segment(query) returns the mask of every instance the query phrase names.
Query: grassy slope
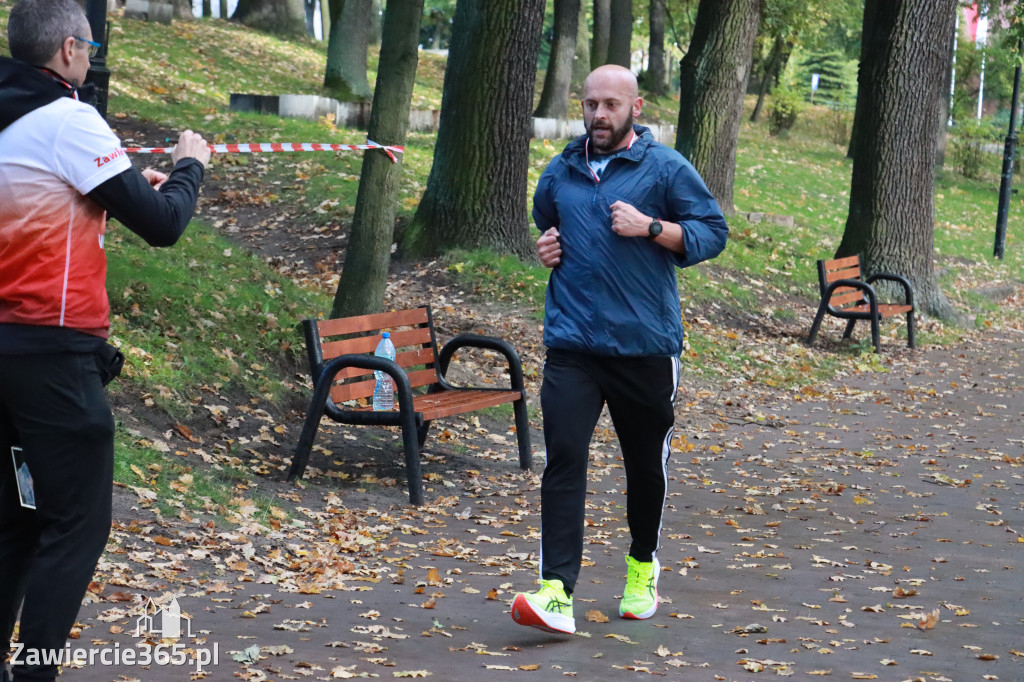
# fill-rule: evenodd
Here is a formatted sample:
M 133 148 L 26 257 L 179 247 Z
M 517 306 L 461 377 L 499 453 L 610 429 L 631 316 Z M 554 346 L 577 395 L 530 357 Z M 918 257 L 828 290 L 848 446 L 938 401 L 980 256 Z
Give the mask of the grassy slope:
M 841 235 L 847 209 L 850 168 L 844 148 L 829 141 L 830 113 L 812 108 L 787 139 L 769 138 L 764 125 L 743 124 L 737 156 L 736 201 L 738 209 L 795 216 L 794 229 L 734 219 L 729 247 L 717 261 L 679 274 L 690 338 L 691 372 L 716 380 L 739 377 L 772 385 L 797 385 L 840 372 L 884 368 L 884 359 L 859 356 L 863 344 L 841 353 L 810 350 L 792 342 L 816 297 L 814 259 L 832 255 Z M 249 395 L 251 413 L 301 392 L 292 379 L 301 362 L 292 325 L 302 316 L 327 309 L 329 288 L 300 286 L 223 238 L 200 219 L 176 249 L 151 251 L 123 229 L 112 229 L 110 287 L 117 339 L 135 358 L 120 391 L 137 393 L 181 421 L 206 411 L 217 422 L 216 397 L 229 391 Z M 160 26 L 114 17 L 110 113 L 115 126 L 121 117 L 140 117 L 180 130 L 193 127 L 215 141 L 360 141 L 364 133 L 335 128 L 330 121 L 310 122 L 228 112 L 230 92 L 316 93 L 323 68 L 323 46 L 312 41 L 284 42 L 217 20 Z M 994 263 L 990 256 L 996 198 L 995 161 L 984 182 L 968 181 L 947 170 L 940 177 L 936 200 L 936 256 L 946 293 L 963 309 L 980 314 L 981 324 L 1015 323 L 1019 312 L 997 306 L 970 291 L 977 286 L 1017 281 L 1022 262 L 1013 240 L 1022 225 L 1020 198 L 1012 208 L 1006 261 Z M 353 153 L 301 158 L 217 159 L 218 170 L 253 171 L 262 201 L 303 216 L 313 228 L 343 225 L 351 213 L 358 182 L 359 157 Z M 472 281 L 484 295 L 525 297 L 539 309 L 546 277 L 544 270 L 486 254 L 459 254 L 450 257 L 451 270 Z M 187 467 L 169 463 L 152 441 L 123 430 L 119 440 L 119 481 L 147 483 L 173 499 L 184 476 L 193 492 L 200 487 Z M 400 217 L 413 214 L 430 169 L 433 135 L 412 135 L 409 140 L 399 204 Z M 429 54 L 421 59 L 413 106 L 439 107 L 444 63 Z M 531 187 L 562 142 L 533 141 L 529 176 Z M 933 322 L 923 325 L 924 342 L 947 342 L 961 332 Z M 222 472 L 238 464 L 229 447 L 208 454 Z M 671 121 L 678 104 L 666 98 L 648 108 Z M 178 497 L 209 508 L 212 492 Z M 9 3 L 0 3 L 0 22 L 4 23 Z M 739 315 L 748 321 L 735 327 L 727 322 Z M 763 332 L 781 327 L 781 340 Z

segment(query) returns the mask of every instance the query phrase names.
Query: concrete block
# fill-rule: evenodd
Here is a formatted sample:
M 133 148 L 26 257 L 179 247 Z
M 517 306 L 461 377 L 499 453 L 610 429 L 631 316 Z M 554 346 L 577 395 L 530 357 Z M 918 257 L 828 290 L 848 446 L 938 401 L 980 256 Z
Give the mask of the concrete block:
M 172 20 L 174 8 L 172 4 L 155 0 L 127 0 L 125 11 L 125 17 L 145 20 L 146 21 L 166 24 L 170 24 Z
M 337 116 L 338 102 L 332 98 L 323 97 L 315 95 L 280 95 L 278 113 L 282 117 L 302 118 L 312 120 L 316 120 L 329 114 L 333 116 Z
M 564 139 L 567 135 L 567 121 L 563 119 L 540 117 L 534 117 L 532 120 L 532 137 L 538 139 Z
M 279 112 L 279 97 L 270 95 L 237 94 L 233 93 L 230 96 L 229 107 L 232 111 L 251 112 L 256 113 L 277 115 Z
M 411 110 L 409 117 L 409 132 L 429 132 L 436 131 L 439 127 L 440 110 Z
M 335 121 L 338 126 L 364 129 L 368 127 L 371 104 L 370 102 L 337 102 Z

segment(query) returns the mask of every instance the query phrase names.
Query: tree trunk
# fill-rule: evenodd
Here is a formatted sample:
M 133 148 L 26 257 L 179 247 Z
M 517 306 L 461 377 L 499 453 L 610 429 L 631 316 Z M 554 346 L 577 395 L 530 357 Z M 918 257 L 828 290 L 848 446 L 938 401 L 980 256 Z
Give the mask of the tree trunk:
M 367 78 L 367 58 L 372 0 L 331 0 L 331 31 L 328 43 L 324 88 L 332 96 L 342 101 L 364 101 L 370 98 L 371 91 Z
M 633 17 L 632 8 L 632 0 L 611 0 L 610 7 L 610 30 L 609 34 L 607 64 L 617 64 L 626 68 L 631 68 L 631 58 L 632 54 L 631 45 Z
M 372 5 L 369 20 L 369 32 L 368 39 L 370 45 L 379 45 L 382 38 L 382 7 L 381 0 L 372 0 Z
M 423 198 L 401 246 L 414 255 L 435 254 L 450 248 L 487 248 L 524 257 L 534 253 L 529 233 L 526 195 L 532 103 L 545 4 L 544 0 L 460 0 L 457 5 L 447 68 L 444 79 L 440 125 L 434 152 L 434 160 Z
M 306 34 L 310 37 L 315 37 L 315 29 L 314 25 L 317 0 L 304 0 L 304 14 Z
M 941 90 L 935 94 L 939 99 L 939 105 L 940 109 L 935 154 L 935 167 L 940 170 L 944 167 L 948 134 L 948 125 L 950 114 L 950 92 L 952 87 L 953 71 L 953 62 L 955 54 L 956 40 L 956 24 L 954 20 L 954 28 L 947 41 L 947 53 L 945 57 L 947 64 Z
M 862 46 L 857 110 L 860 121 L 856 126 L 849 214 L 837 257 L 861 253 L 866 273 L 893 272 L 907 277 L 914 286 L 916 306 L 921 310 L 946 319 L 957 315 L 941 291 L 934 273 L 934 161 L 939 103 L 935 94 L 943 85 L 949 65 L 948 39 L 954 23 L 957 0 L 866 0 L 865 23 L 873 16 L 873 26 Z
M 610 10 L 611 0 L 593 0 L 593 26 L 591 56 L 591 70 L 608 63 L 608 54 L 610 34 Z
M 329 38 L 331 30 L 331 19 L 330 21 L 331 10 L 329 4 L 329 0 L 320 0 L 321 14 L 321 30 L 322 40 L 329 42 Z
M 259 30 L 282 35 L 301 35 L 304 29 L 304 13 L 303 0 L 239 0 L 230 20 Z
M 587 8 L 588 4 L 585 0 L 580 2 L 580 9 L 578 17 L 576 39 L 576 49 L 574 58 L 571 84 L 572 88 L 580 89 L 591 68 L 590 45 L 590 33 L 588 25 L 588 17 Z
M 763 103 L 773 84 L 777 83 L 779 76 L 785 68 L 795 43 L 794 37 L 787 41 L 783 39 L 781 35 L 776 35 L 769 56 L 766 61 L 763 76 L 759 88 L 757 100 L 750 119 L 751 122 L 758 122 L 763 107 Z
M 398 183 L 402 170 L 403 155 L 397 155 L 394 164 L 382 150 L 368 150 L 364 154 L 353 222 L 345 263 L 332 307 L 331 318 L 378 312 L 382 309 L 393 240 Z M 404 147 L 407 132 L 413 87 L 418 61 L 418 40 L 424 0 L 389 0 L 384 18 L 381 50 L 367 137 L 378 143 Z
M 865 76 L 866 60 L 872 56 L 865 54 L 865 47 L 873 43 L 876 17 L 878 10 L 878 3 L 866 1 L 865 5 L 861 43 L 861 57 L 858 67 L 858 93 L 847 154 L 847 158 L 853 159 L 855 154 L 855 147 L 860 137 L 859 129 L 867 110 L 861 106 L 861 94 L 864 89 L 869 86 Z
M 212 0 L 203 0 L 202 7 L 202 14 L 203 18 L 212 18 Z
M 190 21 L 194 19 L 193 9 L 191 0 L 172 0 L 173 12 L 173 17 L 175 20 Z
M 576 36 L 581 0 L 555 0 L 554 9 L 554 35 L 551 54 L 538 107 L 534 116 L 563 119 L 567 117 L 569 91 L 576 48 Z
M 727 216 L 734 213 L 733 192 L 736 147 L 744 96 L 751 66 L 753 44 L 765 0 L 701 0 L 689 49 L 680 64 L 680 107 L 675 148 L 692 162 Z
M 650 0 L 649 21 L 649 28 L 650 34 L 648 64 L 646 79 L 646 90 L 653 97 L 660 97 L 667 94 L 667 86 L 666 67 L 667 63 L 665 47 L 665 29 L 666 13 L 665 0 Z

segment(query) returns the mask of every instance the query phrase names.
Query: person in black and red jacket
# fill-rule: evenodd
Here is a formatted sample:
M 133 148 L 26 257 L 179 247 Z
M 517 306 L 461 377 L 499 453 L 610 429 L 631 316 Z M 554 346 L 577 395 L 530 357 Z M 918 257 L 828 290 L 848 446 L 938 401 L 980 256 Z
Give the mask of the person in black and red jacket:
M 114 425 L 104 386 L 120 369 L 117 350 L 108 345 L 109 323 L 104 238 L 107 216 L 114 217 L 153 246 L 173 246 L 192 218 L 210 149 L 201 136 L 186 130 L 172 152 L 172 173 L 134 169 L 115 134 L 94 108 L 78 100 L 78 92 L 88 72 L 90 52 L 96 48 L 85 13 L 74 0 L 20 0 L 11 10 L 7 27 L 11 58 L 0 58 L 0 647 L 7 652 L 20 607 L 20 655 L 0 677 L 18 681 L 54 680 L 58 669 L 52 664 L 29 664 L 34 659 L 63 648 L 110 532 Z M 35 510 L 22 506 L 12 460 L 12 446 L 20 447 L 34 484 Z

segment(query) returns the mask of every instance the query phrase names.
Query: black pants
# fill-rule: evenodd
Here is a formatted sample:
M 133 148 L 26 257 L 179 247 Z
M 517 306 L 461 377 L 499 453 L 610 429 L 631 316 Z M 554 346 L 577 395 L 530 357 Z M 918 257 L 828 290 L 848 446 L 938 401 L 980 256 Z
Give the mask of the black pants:
M 607 404 L 622 451 L 627 484 L 627 520 L 631 535 L 630 555 L 639 561 L 650 562 L 659 547 L 663 508 L 667 492 L 667 465 L 674 422 L 673 402 L 678 383 L 679 359 L 672 357 L 606 357 L 552 349 L 547 352 L 541 394 L 547 460 L 542 481 L 541 578 L 560 579 L 570 594 L 577 581 L 582 561 L 586 487 L 590 440 L 603 406 Z
M 63 649 L 110 531 L 113 464 L 113 419 L 94 354 L 83 353 L 27 355 L 0 355 L 0 646 L 4 652 L 10 641 L 18 611 L 22 607 L 18 640 L 28 650 Z M 21 445 L 34 483 L 36 511 L 20 507 L 11 455 L 11 445 Z M 16 681 L 53 680 L 58 670 L 52 666 L 14 666 Z

